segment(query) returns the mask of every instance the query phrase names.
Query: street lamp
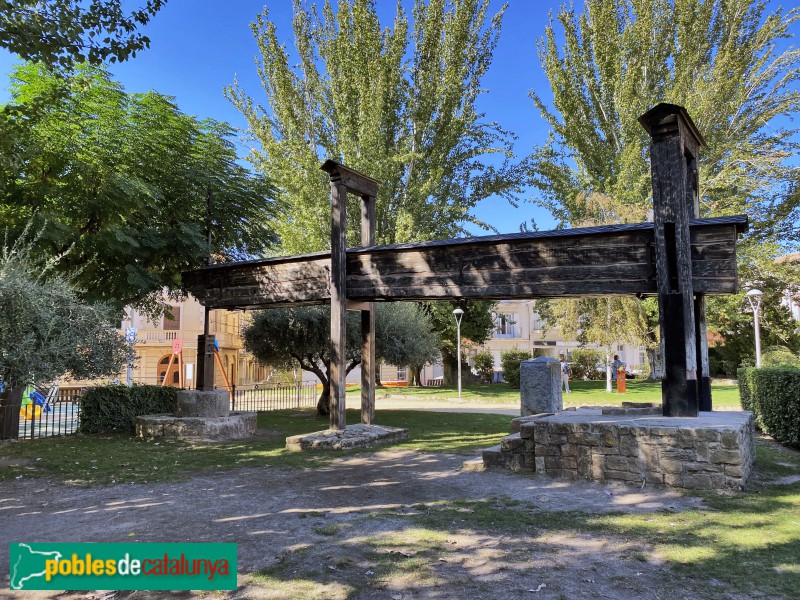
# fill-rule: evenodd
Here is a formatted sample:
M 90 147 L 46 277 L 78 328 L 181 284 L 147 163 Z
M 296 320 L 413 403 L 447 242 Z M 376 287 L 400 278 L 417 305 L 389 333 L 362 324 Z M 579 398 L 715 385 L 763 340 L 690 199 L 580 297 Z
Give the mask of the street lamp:
M 460 325 L 464 312 L 460 307 L 452 311 L 457 323 L 457 352 L 458 374 L 458 398 L 461 399 L 462 395 L 461 359 L 461 344 Z
M 754 317 L 755 344 L 756 346 L 756 366 L 761 368 L 761 345 L 760 336 L 759 313 L 760 305 L 763 294 L 764 293 L 757 289 L 752 289 L 747 292 L 746 297 L 753 311 Z

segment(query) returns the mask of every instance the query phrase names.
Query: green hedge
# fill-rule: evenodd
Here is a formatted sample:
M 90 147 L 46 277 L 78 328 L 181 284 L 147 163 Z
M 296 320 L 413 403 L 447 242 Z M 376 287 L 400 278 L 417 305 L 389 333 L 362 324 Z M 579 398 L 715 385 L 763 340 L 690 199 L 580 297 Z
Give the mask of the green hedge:
M 529 352 L 521 350 L 512 349 L 501 353 L 501 363 L 503 371 L 503 378 L 512 388 L 520 388 L 520 363 L 532 357 Z
M 760 430 L 788 446 L 800 447 L 800 368 L 784 366 L 779 367 L 743 368 L 738 371 L 740 395 L 743 408 L 753 412 Z
M 132 387 L 120 385 L 110 385 L 92 388 L 82 394 L 81 399 L 80 422 L 79 432 L 84 433 L 102 433 L 116 431 L 135 432 L 136 416 L 149 414 L 170 413 L 174 412 L 176 405 L 176 389 L 168 386 L 137 385 Z

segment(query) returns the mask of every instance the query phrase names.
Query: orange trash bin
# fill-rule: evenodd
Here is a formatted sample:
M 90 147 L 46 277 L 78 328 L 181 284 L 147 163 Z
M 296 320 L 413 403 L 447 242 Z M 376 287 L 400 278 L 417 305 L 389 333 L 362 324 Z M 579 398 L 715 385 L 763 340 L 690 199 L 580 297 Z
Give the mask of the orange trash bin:
M 626 393 L 626 373 L 624 369 L 620 369 L 617 373 L 617 393 Z

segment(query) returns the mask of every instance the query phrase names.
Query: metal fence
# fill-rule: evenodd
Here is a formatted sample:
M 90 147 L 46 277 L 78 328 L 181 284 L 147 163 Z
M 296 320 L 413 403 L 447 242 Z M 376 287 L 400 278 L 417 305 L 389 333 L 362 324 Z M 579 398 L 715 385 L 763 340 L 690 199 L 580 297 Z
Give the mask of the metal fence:
M 80 423 L 81 389 L 68 389 L 60 391 L 55 401 L 37 411 L 31 404 L 21 410 L 20 420 L 19 439 L 33 439 L 71 434 L 76 432 Z M 298 384 L 289 386 L 267 385 L 241 387 L 233 387 L 232 411 L 270 411 L 310 407 L 315 407 L 320 393 L 315 384 Z
M 29 405 L 22 410 L 20 416 L 19 439 L 32 439 L 72 434 L 78 429 L 80 414 L 80 395 L 82 390 L 77 389 L 60 390 L 54 402 L 49 403 L 44 407 Z
M 316 406 L 318 396 L 322 392 L 313 384 L 297 384 L 288 386 L 270 385 L 253 386 L 246 388 L 234 387 L 231 411 L 272 411 Z

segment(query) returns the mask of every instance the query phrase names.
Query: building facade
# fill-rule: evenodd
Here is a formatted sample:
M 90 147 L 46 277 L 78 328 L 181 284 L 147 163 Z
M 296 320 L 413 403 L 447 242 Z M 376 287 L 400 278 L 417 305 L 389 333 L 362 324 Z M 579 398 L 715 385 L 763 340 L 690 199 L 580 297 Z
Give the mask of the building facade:
M 498 302 L 494 315 L 496 327 L 493 336 L 483 346 L 482 350 L 490 352 L 494 360 L 495 379 L 502 380 L 501 353 L 510 350 L 519 350 L 527 352 L 533 356 L 549 356 L 557 359 L 564 354 L 568 360 L 573 350 L 586 348 L 605 352 L 605 348 L 592 345 L 582 346 L 579 342 L 566 340 L 558 327 L 548 326 L 536 311 L 536 301 L 507 300 Z M 648 371 L 647 355 L 645 347 L 622 343 L 617 343 L 612 346 L 612 354 L 617 354 L 626 365 L 629 372 L 639 373 Z

